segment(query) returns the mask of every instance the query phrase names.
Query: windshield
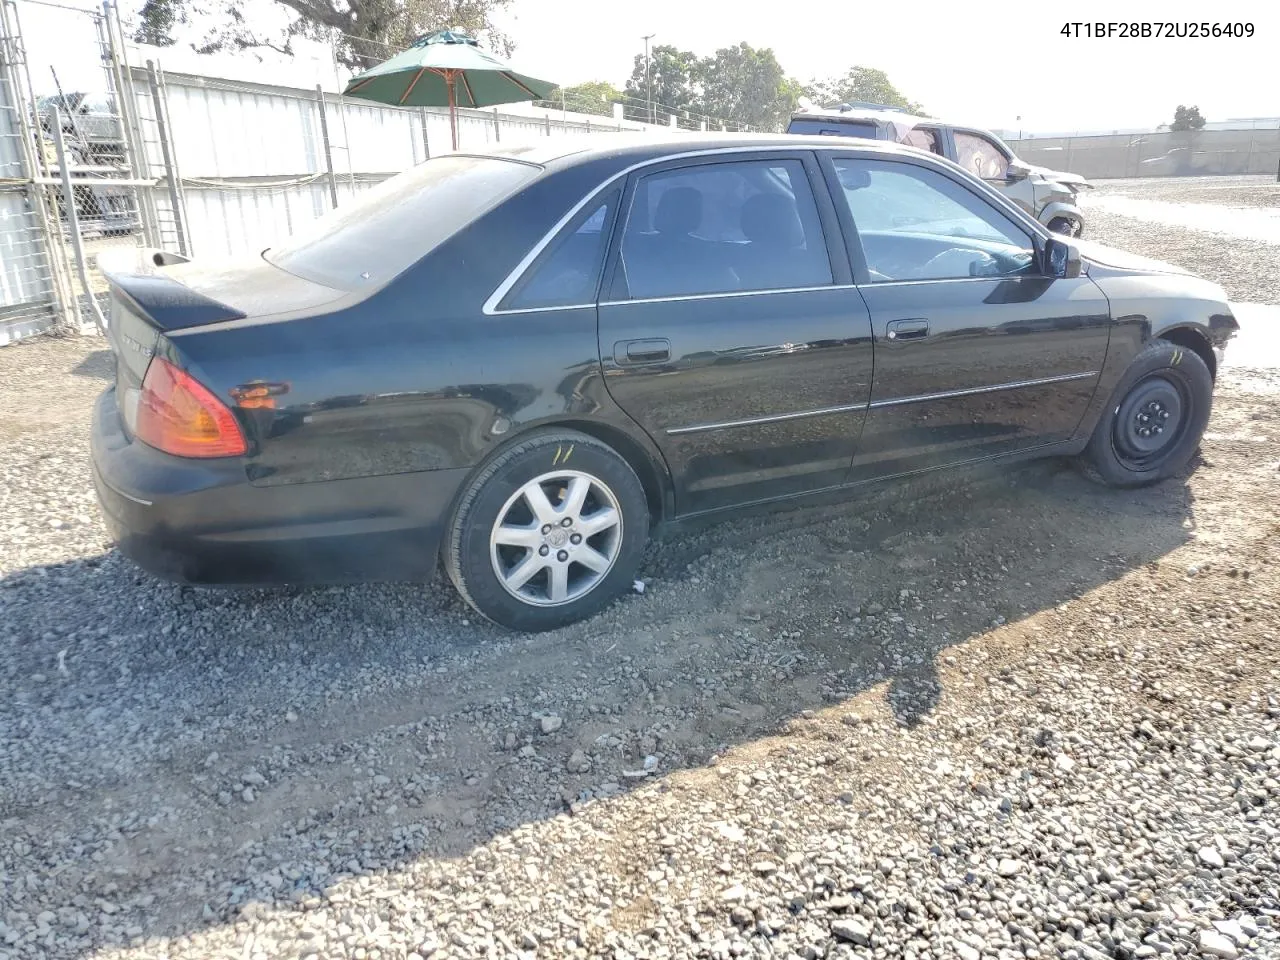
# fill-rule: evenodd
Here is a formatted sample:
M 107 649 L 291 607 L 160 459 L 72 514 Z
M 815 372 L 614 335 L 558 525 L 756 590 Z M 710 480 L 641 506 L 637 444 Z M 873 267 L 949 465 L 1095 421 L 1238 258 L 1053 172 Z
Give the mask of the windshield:
M 264 257 L 273 264 L 300 277 L 344 290 L 379 287 L 390 281 L 457 232 L 539 175 L 540 167 L 498 158 L 447 155 L 429 160 L 363 193 L 358 199 L 304 226 L 285 242 L 264 252 Z

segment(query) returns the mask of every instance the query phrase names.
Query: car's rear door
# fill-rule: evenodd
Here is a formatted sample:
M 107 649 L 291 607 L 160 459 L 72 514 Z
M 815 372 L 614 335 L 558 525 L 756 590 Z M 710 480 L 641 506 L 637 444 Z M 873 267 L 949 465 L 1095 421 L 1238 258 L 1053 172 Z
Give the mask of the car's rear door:
M 871 390 L 872 356 L 869 313 L 855 288 L 830 197 L 811 151 L 719 153 L 644 169 L 630 177 L 598 311 L 599 351 L 610 396 L 656 441 L 674 478 L 677 511 L 683 514 L 810 491 L 844 480 Z
M 875 383 L 851 480 L 897 474 L 1003 454 L 1070 438 L 1078 426 L 1096 386 L 1108 346 L 1110 319 L 1108 300 L 1087 276 L 1054 279 L 1042 275 L 1036 250 L 1037 235 L 964 176 L 923 159 L 852 152 L 824 154 L 824 164 L 855 261 L 854 270 L 872 318 L 876 356 Z

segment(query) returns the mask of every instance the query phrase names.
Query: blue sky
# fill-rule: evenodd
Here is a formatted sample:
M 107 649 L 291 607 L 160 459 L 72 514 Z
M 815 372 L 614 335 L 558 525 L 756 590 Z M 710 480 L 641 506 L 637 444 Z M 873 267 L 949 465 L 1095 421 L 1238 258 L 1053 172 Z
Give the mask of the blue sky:
M 773 48 L 785 69 L 802 80 L 838 74 L 854 63 L 884 69 L 899 88 L 935 115 L 991 127 L 1024 128 L 1030 131 L 1148 127 L 1170 120 L 1177 103 L 1197 104 L 1208 119 L 1280 115 L 1280 85 L 1274 62 L 1280 54 L 1280 5 L 1262 0 L 1227 0 L 1213 4 L 1183 0 L 1096 0 L 1004 2 L 859 3 L 825 0 L 791 0 L 784 5 L 718 0 L 647 0 L 642 4 L 608 4 L 595 0 L 515 0 L 502 24 L 518 43 L 514 63 L 525 72 L 567 84 L 599 78 L 622 85 L 647 33 L 655 33 L 654 44 L 667 43 L 705 55 L 740 41 Z M 97 80 L 87 18 L 19 0 L 36 87 L 50 86 L 49 62 L 56 62 L 65 87 L 78 87 Z M 1060 35 L 1066 21 L 1203 21 L 1207 16 L 1218 22 L 1252 22 L 1256 31 L 1251 39 L 1071 39 Z M 323 48 L 312 48 L 290 67 L 303 84 L 334 83 Z M 271 0 L 249 0 L 244 9 L 251 18 L 279 18 Z M 58 0 L 71 5 L 95 6 L 86 0 Z M 193 60 L 180 56 L 186 70 Z

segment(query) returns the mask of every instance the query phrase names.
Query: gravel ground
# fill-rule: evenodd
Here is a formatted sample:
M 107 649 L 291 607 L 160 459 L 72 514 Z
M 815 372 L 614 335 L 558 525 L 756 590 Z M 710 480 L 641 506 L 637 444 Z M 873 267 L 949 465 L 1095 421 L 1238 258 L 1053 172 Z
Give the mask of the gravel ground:
M 1232 300 L 1280 305 L 1280 246 L 1238 236 L 1149 222 L 1099 209 L 1096 201 L 1115 196 L 1139 200 L 1265 210 L 1280 207 L 1280 183 L 1255 177 L 1227 178 L 1188 178 L 1099 181 L 1095 190 L 1085 194 L 1082 199 L 1086 221 L 1085 237 L 1181 266 L 1222 283 Z
M 444 583 L 282 591 L 192 591 L 151 580 L 110 551 L 89 488 L 85 444 L 88 409 L 110 373 L 100 342 L 41 340 L 0 351 L 0 683 L 0 960 L 39 958 L 301 960 L 502 956 L 960 958 L 1280 957 L 1280 665 L 1276 660 L 1280 570 L 1280 372 L 1226 371 L 1200 463 L 1187 478 L 1142 492 L 1105 492 L 1056 462 L 875 492 L 859 499 L 707 526 L 656 543 L 643 567 L 647 590 L 588 623 L 543 636 L 510 635 L 477 623 Z M 1091 235 L 1171 260 L 1197 249 L 1099 217 Z M 1208 273 L 1242 289 L 1266 280 L 1226 252 Z M 1218 241 L 1200 236 L 1198 250 L 1214 258 Z

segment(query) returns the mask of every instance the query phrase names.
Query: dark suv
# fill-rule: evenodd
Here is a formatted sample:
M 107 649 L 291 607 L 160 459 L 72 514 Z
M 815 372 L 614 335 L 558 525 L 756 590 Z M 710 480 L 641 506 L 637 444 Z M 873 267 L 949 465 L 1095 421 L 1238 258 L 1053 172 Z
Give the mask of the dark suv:
M 991 132 L 914 116 L 897 108 L 873 104 L 843 104 L 837 108 L 803 111 L 792 116 L 787 133 L 807 135 L 847 136 L 893 141 L 923 149 L 951 160 L 989 183 L 1051 230 L 1078 238 L 1083 232 L 1084 219 L 1077 203 L 1078 191 L 1091 185 L 1081 176 L 1029 165 L 1019 160 L 1010 148 Z

